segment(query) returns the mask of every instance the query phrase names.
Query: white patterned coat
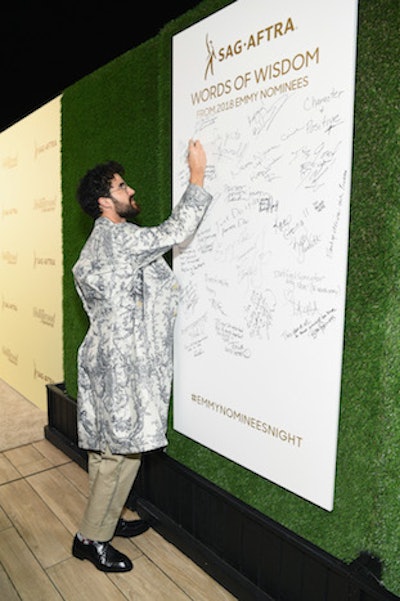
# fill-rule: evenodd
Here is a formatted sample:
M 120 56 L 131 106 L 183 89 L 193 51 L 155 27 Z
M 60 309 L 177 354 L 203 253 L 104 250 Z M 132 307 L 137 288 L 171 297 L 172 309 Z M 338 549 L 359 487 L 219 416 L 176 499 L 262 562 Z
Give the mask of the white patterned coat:
M 99 217 L 72 270 L 76 288 L 90 322 L 88 331 L 78 351 L 78 412 L 77 417 L 79 446 L 84 449 L 105 451 L 107 445 L 113 453 L 124 454 L 148 451 L 167 446 L 166 434 L 172 375 L 172 353 L 173 333 L 179 293 L 176 278 L 163 256 L 173 245 L 182 243 L 196 230 L 211 200 L 211 196 L 201 187 L 190 184 L 169 218 L 159 226 L 141 227 L 129 222 L 115 223 L 106 218 Z

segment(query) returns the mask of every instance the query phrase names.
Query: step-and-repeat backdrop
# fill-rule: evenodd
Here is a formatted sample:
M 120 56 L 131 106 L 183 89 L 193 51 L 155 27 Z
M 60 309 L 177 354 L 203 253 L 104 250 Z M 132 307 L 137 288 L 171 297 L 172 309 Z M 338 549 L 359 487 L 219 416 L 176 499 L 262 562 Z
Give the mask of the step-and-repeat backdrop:
M 60 123 L 61 101 L 59 96 L 0 134 L 0 291 L 1 297 L 0 320 L 0 377 L 29 400 L 42 409 L 47 409 L 46 384 L 63 381 L 62 344 L 62 260 Z

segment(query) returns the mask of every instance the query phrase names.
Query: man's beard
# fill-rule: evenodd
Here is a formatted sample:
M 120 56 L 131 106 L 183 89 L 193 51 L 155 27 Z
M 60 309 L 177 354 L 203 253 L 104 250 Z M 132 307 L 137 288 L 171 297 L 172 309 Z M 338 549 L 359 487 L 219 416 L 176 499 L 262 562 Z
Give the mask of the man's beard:
M 119 216 L 127 219 L 136 217 L 140 212 L 140 208 L 138 207 L 134 207 L 130 204 L 129 206 L 121 208 L 116 207 L 116 210 Z
M 133 199 L 133 195 L 130 199 L 130 203 L 128 206 L 124 205 L 119 201 L 111 196 L 111 198 L 114 203 L 115 209 L 118 215 L 123 218 L 127 219 L 136 217 L 140 212 L 140 208 L 137 206 L 132 206 L 131 202 Z

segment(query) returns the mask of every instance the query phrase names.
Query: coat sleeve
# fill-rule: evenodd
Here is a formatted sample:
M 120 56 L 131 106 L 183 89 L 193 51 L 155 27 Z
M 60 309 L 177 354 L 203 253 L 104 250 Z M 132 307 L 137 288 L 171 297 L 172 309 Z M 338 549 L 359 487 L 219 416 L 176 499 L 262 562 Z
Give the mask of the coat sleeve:
M 181 244 L 194 234 L 200 224 L 213 197 L 201 187 L 194 184 L 189 184 L 180 201 L 173 210 L 169 218 L 159 225 L 151 227 L 140 227 L 127 223 L 128 227 L 123 230 L 126 240 L 123 241 L 125 250 L 130 251 L 134 254 L 139 267 L 148 264 L 158 257 L 164 254 L 176 244 Z

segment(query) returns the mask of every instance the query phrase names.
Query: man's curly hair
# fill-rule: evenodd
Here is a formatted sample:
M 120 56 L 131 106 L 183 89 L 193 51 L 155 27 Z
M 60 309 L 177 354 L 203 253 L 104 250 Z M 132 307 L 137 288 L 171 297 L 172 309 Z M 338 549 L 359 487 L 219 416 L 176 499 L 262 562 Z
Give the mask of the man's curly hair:
M 115 161 L 108 161 L 108 162 L 96 165 L 95 167 L 87 171 L 80 181 L 77 190 L 77 199 L 82 209 L 92 218 L 97 219 L 101 214 L 98 202 L 99 197 L 108 197 L 110 193 L 111 181 L 116 173 L 123 176 L 125 172 L 124 167 L 119 163 Z

